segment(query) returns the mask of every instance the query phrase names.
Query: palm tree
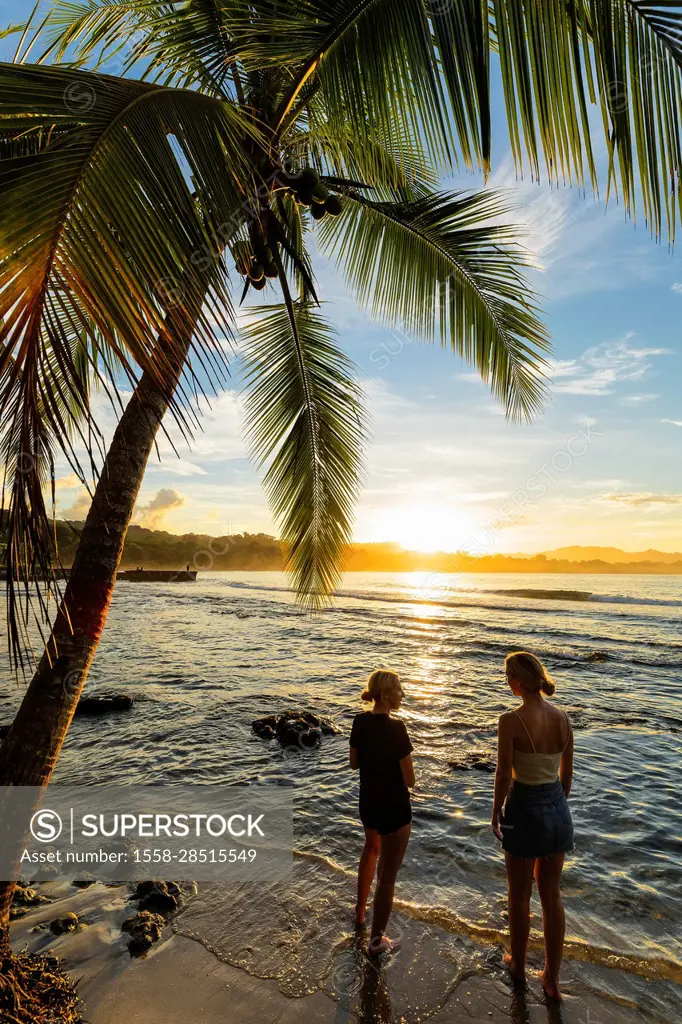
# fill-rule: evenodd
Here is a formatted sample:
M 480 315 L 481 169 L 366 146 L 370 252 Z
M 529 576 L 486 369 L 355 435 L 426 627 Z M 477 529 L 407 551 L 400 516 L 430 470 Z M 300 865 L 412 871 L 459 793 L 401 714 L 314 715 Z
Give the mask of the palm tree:
M 358 384 L 317 304 L 310 235 L 335 258 L 358 297 L 379 320 L 451 348 L 476 367 L 512 418 L 533 416 L 543 397 L 542 358 L 549 346 L 511 229 L 494 223 L 505 204 L 495 193 L 445 194 L 437 190 L 438 174 L 458 164 L 489 170 L 491 62 L 496 51 L 514 155 L 538 177 L 542 156 L 549 179 L 597 183 L 589 103 L 601 107 L 610 188 L 618 188 L 628 212 L 640 201 L 653 234 L 674 233 L 680 189 L 680 82 L 679 6 L 632 0 L 311 0 L 284 5 L 268 0 L 92 0 L 58 6 L 46 30 L 57 32 L 43 54 L 25 32 L 16 63 L 0 66 L 0 423 L 9 504 L 6 512 L 9 630 L 15 657 L 21 658 L 26 636 L 19 596 L 51 572 L 50 515 L 43 492 L 54 477 L 53 452 L 64 451 L 85 480 L 77 451 L 96 461 L 98 432 L 88 397 L 94 382 L 112 394 L 126 377 L 135 387 L 103 464 L 66 591 L 24 701 L 0 752 L 0 784 L 45 784 L 51 776 L 104 625 L 127 527 L 157 431 L 168 408 L 188 434 L 193 428 L 192 394 L 219 378 L 226 357 L 222 334 L 234 324 L 225 260 L 234 261 L 244 292 L 272 287 L 275 301 L 257 309 L 245 332 L 247 432 L 287 548 L 294 584 L 314 607 L 336 584 L 360 481 L 366 426 Z M 11 886 L 0 888 L 0 929 L 6 926 Z M 103 74 L 116 60 L 118 76 Z

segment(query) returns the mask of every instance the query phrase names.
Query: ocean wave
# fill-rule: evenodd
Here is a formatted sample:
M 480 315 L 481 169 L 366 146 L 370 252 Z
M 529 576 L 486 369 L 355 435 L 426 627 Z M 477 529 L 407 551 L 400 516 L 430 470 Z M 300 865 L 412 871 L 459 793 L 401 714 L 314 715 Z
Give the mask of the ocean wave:
M 565 943 L 564 958 L 620 970 L 652 980 L 667 980 L 679 985 L 682 981 L 682 964 L 672 956 L 637 956 L 576 939 L 568 938 Z M 395 898 L 394 909 L 417 921 L 434 926 L 448 933 L 465 935 L 477 943 L 504 945 L 508 938 L 506 929 L 474 922 L 463 917 L 450 907 L 437 904 L 423 904 Z M 313 862 L 336 875 L 350 879 L 354 878 L 354 873 L 330 857 L 310 851 L 306 851 L 295 848 L 293 852 L 296 859 Z M 539 950 L 543 948 L 541 933 L 532 929 L 529 944 L 532 949 Z
M 490 596 L 508 599 L 518 598 L 536 601 L 561 601 L 569 603 L 584 603 L 593 602 L 603 604 L 682 608 L 682 600 L 676 599 L 650 598 L 619 594 L 611 595 L 564 588 L 538 588 L 534 587 L 493 589 L 485 588 L 454 588 L 450 591 L 443 587 L 453 597 L 427 597 L 408 593 L 380 594 L 371 590 L 339 589 L 335 591 L 333 596 L 339 598 L 393 604 L 412 604 L 441 607 L 471 607 L 471 599 Z M 293 593 L 293 589 L 285 585 L 279 586 L 230 580 L 220 581 L 221 585 L 235 589 L 275 593 Z M 523 607 L 506 606 L 507 610 L 527 610 Z M 484 607 L 499 609 L 499 604 Z M 477 599 L 476 607 L 482 606 Z
M 592 594 L 588 600 L 601 603 L 608 603 L 650 606 L 675 607 L 682 608 L 682 600 L 649 598 L 643 598 L 624 595 L 602 595 Z

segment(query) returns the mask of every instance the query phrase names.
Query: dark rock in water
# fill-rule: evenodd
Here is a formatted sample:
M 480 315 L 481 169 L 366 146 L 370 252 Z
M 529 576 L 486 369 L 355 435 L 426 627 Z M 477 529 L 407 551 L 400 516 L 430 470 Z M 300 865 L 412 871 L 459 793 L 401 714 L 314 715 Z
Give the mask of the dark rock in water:
M 83 878 L 72 880 L 72 885 L 77 888 L 82 889 L 87 889 L 98 881 L 94 878 L 87 878 L 83 877 Z
M 50 929 L 53 933 L 58 935 L 73 931 L 78 927 L 78 918 L 76 914 L 72 913 L 67 913 L 64 917 L 53 920 L 50 924 Z
M 178 906 L 178 902 L 175 896 L 171 895 L 169 892 L 155 891 L 150 894 L 140 901 L 139 906 L 141 911 L 149 911 L 158 914 L 169 914 L 175 911 Z
M 600 663 L 604 662 L 608 660 L 608 656 L 605 652 L 599 651 L 595 651 L 586 656 L 584 660 L 589 663 Z
M 130 897 L 130 899 L 135 900 L 144 898 L 156 889 L 157 885 L 165 886 L 165 882 L 161 881 L 155 882 L 157 881 L 145 881 L 139 882 L 134 892 Z
M 318 747 L 321 742 L 322 734 L 320 729 L 311 725 L 304 717 L 288 717 L 282 716 L 278 722 L 275 732 L 276 737 L 282 747 L 297 747 L 311 749 Z
M 493 773 L 496 771 L 496 762 L 489 756 L 482 752 L 473 751 L 455 760 L 448 763 L 453 770 L 462 771 L 468 771 L 475 770 Z
M 132 955 L 139 955 L 147 951 L 161 936 L 165 923 L 164 919 L 159 914 L 155 914 L 148 911 L 141 911 L 123 922 L 121 926 L 122 931 L 130 934 L 129 950 Z
M 253 722 L 252 729 L 259 737 L 268 740 L 276 737 L 281 746 L 286 748 L 295 747 L 302 749 L 313 749 L 319 746 L 323 735 L 336 735 L 338 731 L 331 721 L 323 719 L 308 711 L 291 710 L 285 712 L 279 716 L 271 715 Z
M 157 915 L 162 914 L 171 914 L 177 909 L 182 897 L 182 889 L 177 883 L 161 880 L 140 882 L 130 898 L 139 901 L 138 907 L 141 912 L 151 912 Z
M 76 715 L 97 715 L 115 711 L 129 710 L 133 705 L 133 698 L 127 695 L 117 694 L 105 694 L 96 696 L 85 696 L 80 699 L 75 712 Z
M 10 725 L 0 725 L 0 741 L 8 734 L 11 727 Z
M 261 738 L 269 740 L 273 738 L 277 724 L 277 715 L 271 715 L 257 720 L 253 722 L 252 727 L 253 731 Z

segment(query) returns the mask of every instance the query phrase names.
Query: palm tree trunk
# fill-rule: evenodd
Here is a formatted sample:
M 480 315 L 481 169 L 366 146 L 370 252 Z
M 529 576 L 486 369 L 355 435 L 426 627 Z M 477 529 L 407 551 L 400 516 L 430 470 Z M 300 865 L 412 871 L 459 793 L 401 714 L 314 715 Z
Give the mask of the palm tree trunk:
M 0 786 L 46 786 L 49 782 L 81 694 L 105 624 L 122 555 L 125 538 L 158 429 L 169 404 L 169 397 L 177 387 L 183 364 L 180 357 L 187 354 L 199 313 L 192 317 L 185 308 L 181 316 L 182 344 L 177 339 L 173 347 L 178 371 L 162 393 L 149 373 L 144 373 L 119 421 L 84 525 L 64 596 L 52 627 L 52 633 L 11 728 L 0 748 Z M 16 883 L 0 881 L 0 956 L 9 949 L 9 911 Z

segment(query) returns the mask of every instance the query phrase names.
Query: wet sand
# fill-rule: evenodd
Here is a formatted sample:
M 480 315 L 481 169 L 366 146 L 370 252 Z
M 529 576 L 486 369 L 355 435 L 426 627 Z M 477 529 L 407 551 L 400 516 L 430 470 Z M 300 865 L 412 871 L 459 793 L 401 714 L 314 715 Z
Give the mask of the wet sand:
M 98 884 L 81 891 L 67 885 L 40 887 L 54 901 L 30 911 L 12 925 L 13 945 L 62 956 L 84 1002 L 83 1016 L 91 1024 L 177 1024 L 221 1024 L 230 1019 L 245 1024 L 285 1024 L 360 1021 L 364 1024 L 414 1024 L 427 1019 L 437 1024 L 483 1021 L 531 1024 L 617 1024 L 621 1022 L 666 1020 L 593 993 L 619 990 L 617 971 L 601 968 L 597 979 L 592 968 L 577 962 L 566 962 L 564 986 L 565 998 L 561 1005 L 547 1002 L 534 976 L 525 991 L 515 990 L 495 955 L 476 973 L 464 975 L 456 971 L 440 1005 L 421 1017 L 401 1014 L 401 991 L 409 974 L 408 963 L 411 935 L 403 936 L 403 950 L 378 967 L 358 951 L 353 971 L 331 978 L 325 987 L 294 999 L 282 993 L 276 980 L 259 978 L 223 961 L 203 944 L 173 930 L 182 923 L 182 913 L 165 930 L 161 940 L 145 955 L 133 961 L 127 949 L 128 937 L 120 931 L 121 922 L 135 911 L 126 886 L 110 887 Z M 78 915 L 79 930 L 55 937 L 48 928 L 50 921 L 71 911 Z M 433 960 L 442 956 L 444 945 L 434 936 Z M 420 980 L 428 988 L 428 976 Z M 344 941 L 353 942 L 351 932 Z

